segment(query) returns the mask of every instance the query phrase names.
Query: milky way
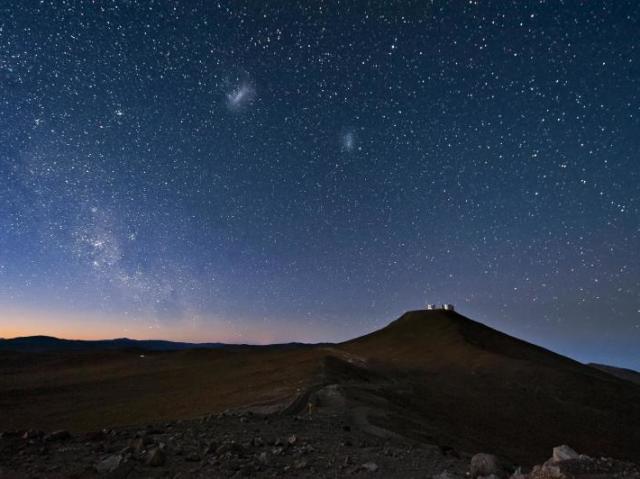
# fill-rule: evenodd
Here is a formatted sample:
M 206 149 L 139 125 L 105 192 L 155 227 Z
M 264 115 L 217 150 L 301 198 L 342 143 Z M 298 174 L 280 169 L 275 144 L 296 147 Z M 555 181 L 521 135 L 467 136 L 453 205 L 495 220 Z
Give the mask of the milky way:
M 640 106 L 639 5 L 636 1 L 552 2 L 302 2 L 281 7 L 250 2 L 56 2 L 10 2 L 0 5 L 0 318 L 38 317 L 38 333 L 58 334 L 61 318 L 70 318 L 65 330 L 87 337 L 96 323 L 112 329 L 99 334 L 180 337 L 196 340 L 336 340 L 371 331 L 405 311 L 428 303 L 453 303 L 468 316 L 580 359 L 640 367 L 640 162 Z M 19 331 L 18 319 L 0 331 Z

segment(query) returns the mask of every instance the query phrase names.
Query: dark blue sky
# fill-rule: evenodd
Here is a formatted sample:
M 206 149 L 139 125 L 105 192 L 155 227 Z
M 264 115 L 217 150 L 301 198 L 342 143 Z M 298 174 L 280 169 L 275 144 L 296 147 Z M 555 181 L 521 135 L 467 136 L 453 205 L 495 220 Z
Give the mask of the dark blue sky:
M 634 1 L 538 1 L 302 2 L 265 5 L 259 2 L 161 1 L 4 1 L 0 11 L 0 335 L 43 333 L 89 337 L 102 335 L 238 341 L 336 340 L 367 332 L 426 302 L 452 302 L 469 317 L 583 360 L 596 360 L 640 368 L 640 5 Z

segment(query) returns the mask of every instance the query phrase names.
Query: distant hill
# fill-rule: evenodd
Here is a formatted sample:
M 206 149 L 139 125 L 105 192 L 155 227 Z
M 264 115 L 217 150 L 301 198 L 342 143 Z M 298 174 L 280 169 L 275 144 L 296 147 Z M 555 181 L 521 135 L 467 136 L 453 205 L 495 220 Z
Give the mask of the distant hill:
M 594 363 L 590 363 L 587 365 L 595 368 L 617 377 L 625 380 L 633 382 L 640 385 L 640 372 L 634 370 L 623 368 L 614 367 L 612 366 Z
M 320 343 L 312 345 L 298 342 L 283 343 L 264 346 L 260 346 L 244 344 L 212 343 L 200 343 L 178 342 L 163 340 L 138 340 L 127 338 L 121 338 L 102 340 L 81 340 L 65 339 L 40 335 L 5 339 L 0 337 L 0 352 L 46 353 L 55 352 L 73 352 L 134 350 L 153 351 L 159 352 L 166 351 L 175 351 L 211 349 L 245 349 L 267 347 L 274 349 L 292 349 L 319 346 L 326 343 Z
M 226 346 L 222 343 L 190 343 L 159 340 L 137 340 L 126 338 L 121 338 L 106 340 L 72 340 L 46 336 L 30 336 L 7 339 L 0 339 L 0 351 L 29 352 L 40 352 L 87 351 L 137 349 L 149 351 L 173 351 L 191 349 L 217 349 Z

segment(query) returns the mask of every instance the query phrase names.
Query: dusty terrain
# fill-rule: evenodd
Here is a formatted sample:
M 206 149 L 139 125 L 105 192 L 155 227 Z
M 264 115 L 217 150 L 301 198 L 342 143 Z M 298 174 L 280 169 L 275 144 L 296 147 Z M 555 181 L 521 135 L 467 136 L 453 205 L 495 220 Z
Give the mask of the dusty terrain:
M 27 354 L 3 352 L 0 361 L 0 430 L 7 431 L 0 440 L 0 461 L 5 477 L 91 476 L 102 472 L 121 477 L 230 477 L 240 475 L 275 477 L 334 477 L 374 473 L 384 477 L 430 477 L 448 470 L 454 478 L 468 469 L 470 455 L 483 451 L 495 453 L 512 471 L 518 464 L 526 468 L 546 461 L 553 446 L 568 443 L 585 455 L 640 462 L 640 386 L 498 332 L 450 311 L 419 311 L 407 313 L 384 329 L 343 344 L 285 348 L 273 347 L 163 352 L 122 351 Z M 148 455 L 157 449 L 163 465 L 152 466 Z M 46 436 L 57 429 L 71 432 L 70 437 Z
M 424 477 L 426 472 L 435 471 L 463 474 L 468 462 L 451 451 L 443 451 L 437 447 L 375 438 L 339 417 L 319 415 L 311 416 L 286 416 L 226 415 L 206 417 L 196 420 L 163 423 L 144 427 L 109 430 L 102 433 L 76 435 L 58 440 L 32 434 L 31 441 L 16 437 L 0 440 L 2 445 L 0 477 L 92 477 L 102 475 L 133 478 L 140 477 L 322 477 L 330 478 L 347 476 L 362 477 L 376 472 L 381 477 L 401 478 Z

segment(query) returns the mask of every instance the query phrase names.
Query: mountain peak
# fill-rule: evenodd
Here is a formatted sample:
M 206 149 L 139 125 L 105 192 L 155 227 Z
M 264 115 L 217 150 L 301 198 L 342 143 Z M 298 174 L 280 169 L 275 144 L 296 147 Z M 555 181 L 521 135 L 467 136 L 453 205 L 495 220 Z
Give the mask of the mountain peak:
M 476 368 L 481 367 L 512 367 L 515 361 L 532 363 L 549 366 L 582 367 L 580 363 L 535 345 L 508 335 L 467 317 L 453 310 L 434 309 L 408 311 L 384 328 L 346 343 L 353 352 L 364 357 L 375 351 L 377 356 L 382 353 L 397 363 L 405 363 L 409 365 L 418 365 L 433 364 Z

